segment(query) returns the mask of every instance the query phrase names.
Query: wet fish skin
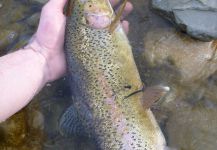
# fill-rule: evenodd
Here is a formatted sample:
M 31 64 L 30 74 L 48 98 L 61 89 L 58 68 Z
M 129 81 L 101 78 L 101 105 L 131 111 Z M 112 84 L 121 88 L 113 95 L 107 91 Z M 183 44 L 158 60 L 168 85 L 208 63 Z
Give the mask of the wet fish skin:
M 130 44 L 120 24 L 113 33 L 109 32 L 108 28 L 96 29 L 89 25 L 86 19 L 88 11 L 95 11 L 93 10 L 86 10 L 86 3 L 93 5 L 97 8 L 104 8 L 98 10 L 105 12 L 109 12 L 108 16 L 112 21 L 113 17 L 113 11 L 108 1 L 104 0 L 75 0 L 73 8 L 73 12 L 67 21 L 65 45 L 71 89 L 74 97 L 73 105 L 62 117 L 60 121 L 60 127 L 62 132 L 65 133 L 70 132 L 70 134 L 83 134 L 95 140 L 99 148 L 105 150 L 129 150 L 133 149 L 140 150 L 163 150 L 165 145 L 165 140 L 157 123 L 150 109 L 143 110 L 141 100 L 143 96 L 141 92 L 128 97 L 127 96 L 136 91 L 140 90 L 143 86 L 136 66 L 133 57 Z

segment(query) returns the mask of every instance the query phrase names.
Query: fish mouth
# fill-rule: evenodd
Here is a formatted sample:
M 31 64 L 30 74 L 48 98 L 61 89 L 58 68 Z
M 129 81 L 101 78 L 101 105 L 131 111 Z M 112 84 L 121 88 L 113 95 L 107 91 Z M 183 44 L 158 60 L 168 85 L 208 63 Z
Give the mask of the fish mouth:
M 104 29 L 108 27 L 108 25 L 109 27 L 112 21 L 112 18 L 110 17 L 108 13 L 85 13 L 86 26 L 87 24 L 90 27 L 97 29 Z
M 107 13 L 92 13 L 88 12 L 90 13 L 85 13 L 85 16 L 90 16 L 91 15 L 100 17 L 103 16 L 109 16 L 109 15 L 108 11 Z
M 89 2 L 85 2 L 83 10 L 84 17 L 86 21 L 87 22 L 85 22 L 87 26 L 97 29 L 103 29 L 107 27 L 111 24 L 114 13 L 112 8 L 110 4 L 107 0 L 103 0 L 100 2 L 97 0 L 90 0 Z
M 112 14 L 110 11 L 106 10 L 107 11 L 103 10 L 105 11 L 98 9 L 95 10 L 93 11 L 94 10 L 90 11 L 84 11 L 84 15 L 86 18 L 90 16 L 99 17 L 106 17 L 110 18 L 111 21 L 113 16 L 114 15 L 112 11 Z

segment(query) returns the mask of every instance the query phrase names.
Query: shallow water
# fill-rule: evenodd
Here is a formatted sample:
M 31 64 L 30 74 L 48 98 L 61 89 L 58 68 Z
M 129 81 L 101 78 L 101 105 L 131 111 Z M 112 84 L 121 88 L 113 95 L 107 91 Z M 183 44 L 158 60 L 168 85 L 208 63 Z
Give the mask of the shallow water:
M 214 50 L 210 47 L 210 43 L 202 43 L 190 38 L 184 34 L 174 30 L 172 25 L 150 11 L 148 0 L 133 0 L 134 8 L 134 12 L 127 18 L 131 23 L 130 27 L 129 38 L 132 46 L 135 59 L 142 79 L 146 86 L 158 85 L 159 84 L 166 85 L 171 87 L 171 92 L 162 100 L 154 105 L 152 109 L 162 129 L 167 140 L 168 145 L 179 150 L 215 150 L 217 146 L 217 120 L 215 116 L 217 115 L 217 97 L 216 93 L 217 87 L 216 60 L 213 54 Z M 86 139 L 67 138 L 60 135 L 58 131 L 58 124 L 59 118 L 64 111 L 70 104 L 70 92 L 66 77 L 55 82 L 48 84 L 34 99 L 27 107 L 7 121 L 0 125 L 0 149 L 11 150 L 42 149 L 49 150 L 68 149 L 85 150 L 95 149 L 94 145 Z M 0 55 L 3 55 L 25 45 L 36 29 L 40 10 L 42 5 L 32 0 L 2 0 L 0 3 L 0 28 L 2 32 L 0 34 Z

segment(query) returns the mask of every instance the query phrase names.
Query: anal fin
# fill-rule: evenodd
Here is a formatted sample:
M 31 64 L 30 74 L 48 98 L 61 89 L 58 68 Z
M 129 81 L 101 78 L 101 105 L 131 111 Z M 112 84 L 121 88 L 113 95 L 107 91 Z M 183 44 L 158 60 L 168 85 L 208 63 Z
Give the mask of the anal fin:
M 142 104 L 145 109 L 149 109 L 152 105 L 158 101 L 167 94 L 170 90 L 170 88 L 166 86 L 151 86 L 153 87 L 149 87 L 144 90 L 142 101 Z

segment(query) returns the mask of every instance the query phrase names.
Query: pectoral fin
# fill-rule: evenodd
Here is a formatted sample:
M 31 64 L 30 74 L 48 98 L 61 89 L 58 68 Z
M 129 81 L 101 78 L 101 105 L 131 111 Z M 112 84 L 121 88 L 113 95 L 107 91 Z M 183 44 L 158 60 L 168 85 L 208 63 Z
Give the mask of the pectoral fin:
M 163 97 L 169 92 L 170 88 L 166 86 L 151 86 L 153 87 L 146 88 L 144 91 L 142 100 L 142 104 L 145 109 L 147 109 L 151 107 L 152 105 L 158 101 Z

